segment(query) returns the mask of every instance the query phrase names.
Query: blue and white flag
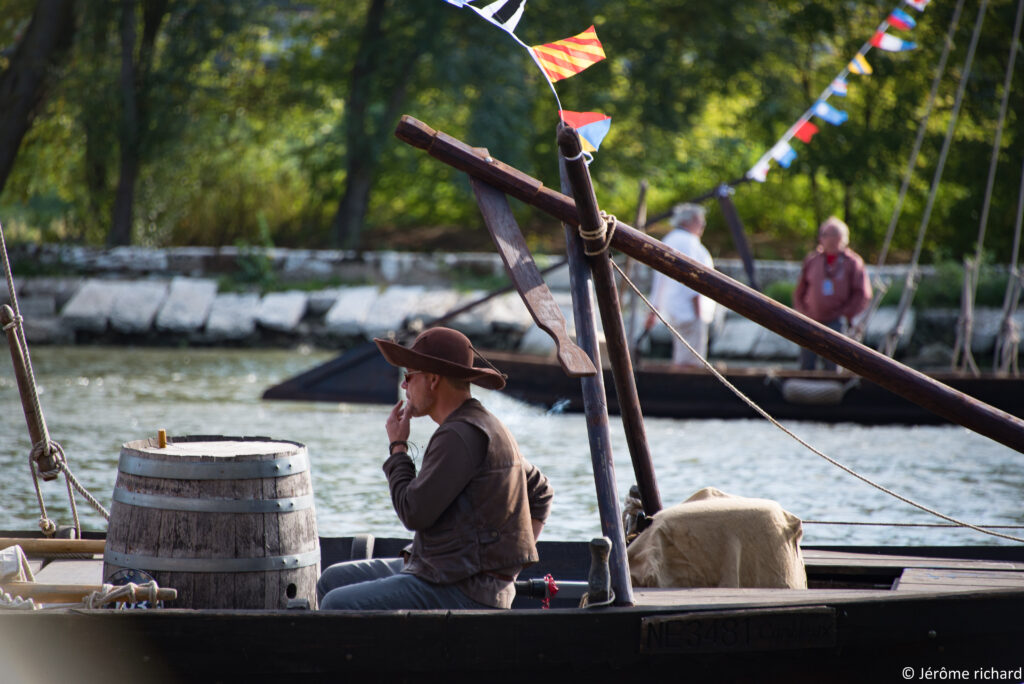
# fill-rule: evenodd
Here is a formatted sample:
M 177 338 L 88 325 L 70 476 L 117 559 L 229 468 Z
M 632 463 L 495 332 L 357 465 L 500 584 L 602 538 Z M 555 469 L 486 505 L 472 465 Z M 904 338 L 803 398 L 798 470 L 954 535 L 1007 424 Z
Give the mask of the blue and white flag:
M 830 85 L 831 92 L 835 95 L 845 97 L 848 93 L 848 84 L 843 78 L 836 78 Z
M 911 41 L 905 41 L 897 37 L 888 34 L 882 31 L 878 31 L 869 42 L 874 46 L 886 51 L 893 52 L 912 50 L 916 48 L 916 44 Z
M 474 1 L 472 0 L 445 0 L 450 4 L 454 5 L 461 8 Z
M 814 115 L 833 125 L 839 126 L 849 118 L 847 112 L 836 109 L 824 101 L 819 101 L 814 105 L 813 112 Z
M 789 143 L 783 140 L 778 142 L 770 151 L 770 156 L 778 162 L 783 168 L 789 168 L 792 162 L 797 156 L 795 151 Z

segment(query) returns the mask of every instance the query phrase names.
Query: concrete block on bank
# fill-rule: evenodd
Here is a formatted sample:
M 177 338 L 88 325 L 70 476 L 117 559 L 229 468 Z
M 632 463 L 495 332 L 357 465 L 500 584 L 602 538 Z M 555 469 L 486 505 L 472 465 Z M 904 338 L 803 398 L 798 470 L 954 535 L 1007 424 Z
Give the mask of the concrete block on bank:
M 376 286 L 359 286 L 355 287 L 341 288 L 334 303 L 328 311 L 325 317 L 325 326 L 328 332 L 338 335 L 358 335 L 363 333 L 365 320 L 370 310 L 378 299 L 379 291 Z
M 974 315 L 971 345 L 971 349 L 974 354 L 988 354 L 993 352 L 996 338 L 1000 329 L 1002 317 L 1002 313 L 1000 309 L 984 307 L 986 308 L 975 308 Z
M 333 306 L 338 299 L 342 291 L 342 288 L 334 287 L 308 293 L 307 308 L 307 314 L 313 316 L 324 316 Z
M 714 337 L 710 342 L 709 354 L 714 357 L 727 358 L 750 358 L 757 343 L 762 329 L 759 325 L 745 318 L 737 316 L 728 316 L 721 329 L 721 334 Z
M 533 320 L 517 292 L 514 291 L 494 298 L 482 305 L 479 314 L 483 320 L 489 321 L 491 329 L 495 331 L 501 331 L 524 332 L 533 324 Z
M 463 303 L 459 293 L 451 289 L 433 289 L 424 291 L 411 309 L 407 319 L 407 325 L 414 328 L 425 325 L 453 310 Z M 444 324 L 450 326 L 451 322 Z
M 121 284 L 110 315 L 110 326 L 115 331 L 128 334 L 144 333 L 150 330 L 159 309 L 168 294 L 168 281 L 146 280 L 148 281 L 127 281 Z
M 61 313 L 61 321 L 72 330 L 79 330 L 91 332 L 104 332 L 107 328 L 110 315 L 116 298 L 120 291 L 120 284 L 116 281 L 108 281 L 92 279 L 86 281 L 71 298 Z
M 864 344 L 875 349 L 879 348 L 897 321 L 898 307 L 880 307 L 871 318 L 866 329 Z M 897 346 L 897 352 L 904 351 L 914 333 L 916 321 L 916 315 L 914 309 L 909 309 L 904 317 L 903 326 L 903 333 Z
M 553 355 L 556 351 L 556 345 L 550 334 L 542 329 L 534 322 L 525 331 L 520 341 L 518 349 L 521 353 L 543 355 Z M 555 292 L 554 297 L 565 319 L 566 327 L 571 338 L 575 339 L 575 326 L 570 292 Z M 600 336 L 600 324 L 598 330 Z
M 308 297 L 305 292 L 293 291 L 268 293 L 263 297 L 256 318 L 258 324 L 268 329 L 286 332 L 293 332 L 305 314 Z
M 760 333 L 757 338 L 751 353 L 752 358 L 764 360 L 798 359 L 800 347 L 795 343 L 767 329 L 760 328 Z
M 425 292 L 425 288 L 418 286 L 392 286 L 379 295 L 376 301 L 364 320 L 364 333 L 368 338 L 385 336 L 390 332 L 397 331 L 401 329 L 409 315 L 418 308 L 418 302 Z
M 172 280 L 167 297 L 156 318 L 156 328 L 170 332 L 187 333 L 200 330 L 205 324 L 217 292 L 217 285 L 214 280 L 197 278 L 177 277 Z
M 16 280 L 17 292 L 19 298 L 24 295 L 33 296 L 50 296 L 54 298 L 57 311 L 62 310 L 74 294 L 82 285 L 85 280 L 81 277 L 52 277 L 48 276 L 27 278 L 23 280 Z M 7 288 L 0 288 L 0 301 L 4 300 L 7 295 Z
M 206 337 L 212 341 L 221 340 L 237 340 L 246 338 L 255 332 L 256 320 L 257 313 L 260 307 L 260 296 L 254 293 L 222 293 L 217 295 L 213 302 L 206 322 L 205 333 Z
M 20 313 L 25 320 L 36 318 L 52 318 L 56 316 L 56 298 L 52 295 L 43 294 L 33 295 L 28 295 L 18 294 L 18 308 Z

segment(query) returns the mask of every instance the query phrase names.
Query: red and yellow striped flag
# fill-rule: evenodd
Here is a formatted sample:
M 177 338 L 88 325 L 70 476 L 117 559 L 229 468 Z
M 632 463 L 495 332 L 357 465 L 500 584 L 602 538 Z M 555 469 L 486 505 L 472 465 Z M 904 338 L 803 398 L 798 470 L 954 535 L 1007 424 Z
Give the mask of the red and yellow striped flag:
M 589 29 L 575 36 L 552 43 L 530 47 L 536 58 L 551 82 L 571 77 L 605 58 L 605 54 L 596 34 L 596 29 L 592 25 Z

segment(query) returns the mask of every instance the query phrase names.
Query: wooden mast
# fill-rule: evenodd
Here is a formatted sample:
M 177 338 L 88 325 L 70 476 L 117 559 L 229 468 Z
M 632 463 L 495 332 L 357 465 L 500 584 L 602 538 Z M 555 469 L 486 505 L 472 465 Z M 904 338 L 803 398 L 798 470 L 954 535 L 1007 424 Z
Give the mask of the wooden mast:
M 715 270 L 707 268 L 617 220 L 611 243 L 613 247 L 703 294 L 774 332 L 815 352 L 944 418 L 1024 453 L 1024 421 L 975 399 L 885 356 L 790 309 Z M 573 199 L 542 185 L 541 181 L 488 156 L 482 156 L 471 147 L 406 115 L 396 128 L 396 136 L 407 143 L 425 150 L 432 156 L 475 177 L 481 178 L 507 194 L 538 208 L 565 223 L 579 226 L 580 219 Z
M 602 322 L 625 434 L 644 511 L 649 517 L 658 512 L 662 507 L 650 454 L 623 321 L 619 307 L 619 298 L 608 251 L 600 239 L 584 240 L 594 282 L 595 291 Z M 588 169 L 583 158 L 579 137 L 574 129 L 560 125 L 558 142 L 568 180 L 578 207 L 582 229 L 588 233 L 599 229 L 604 222 L 599 210 Z
M 616 606 L 633 604 L 632 588 L 625 548 L 625 537 L 617 492 L 606 395 L 603 373 L 599 372 L 581 378 L 581 389 L 602 534 L 611 541 L 609 560 L 610 581 Z M 602 368 L 595 313 L 591 296 L 592 273 L 588 267 L 582 241 L 574 225 L 564 224 L 577 342 L 591 358 L 598 369 Z M 568 191 L 569 185 L 565 172 L 564 160 L 560 156 L 559 165 L 563 188 Z

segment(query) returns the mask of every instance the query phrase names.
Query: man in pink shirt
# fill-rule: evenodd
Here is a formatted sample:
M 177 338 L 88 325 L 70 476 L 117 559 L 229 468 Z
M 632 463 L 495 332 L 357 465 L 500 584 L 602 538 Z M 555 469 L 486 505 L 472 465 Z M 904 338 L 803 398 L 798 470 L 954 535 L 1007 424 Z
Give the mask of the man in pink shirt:
M 806 316 L 842 333 L 851 320 L 866 308 L 872 298 L 872 289 L 862 258 L 849 248 L 849 227 L 841 220 L 833 215 L 819 226 L 819 244 L 815 251 L 806 257 L 793 297 L 795 309 Z M 801 348 L 800 369 L 814 371 L 818 357 L 812 351 Z M 836 363 L 822 359 L 824 370 L 836 370 Z

